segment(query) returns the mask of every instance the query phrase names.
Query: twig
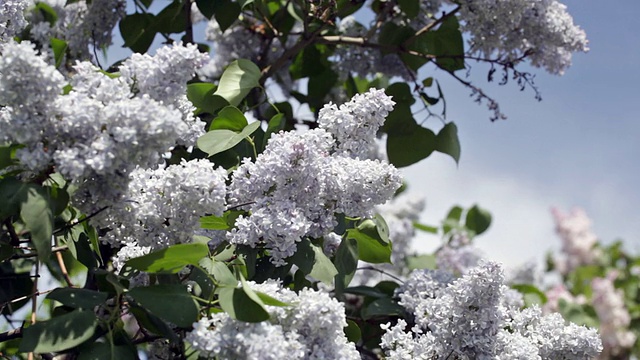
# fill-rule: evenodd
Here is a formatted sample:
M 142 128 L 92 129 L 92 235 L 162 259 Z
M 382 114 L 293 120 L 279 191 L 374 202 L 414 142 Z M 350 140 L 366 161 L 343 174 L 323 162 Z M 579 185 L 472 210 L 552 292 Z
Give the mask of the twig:
M 69 287 L 75 287 L 71 280 L 69 275 L 61 252 L 56 252 L 56 257 L 63 277 L 66 283 Z
M 33 298 L 38 296 L 47 294 L 55 290 L 56 289 L 51 289 L 44 291 L 40 292 L 36 292 L 31 294 L 19 297 L 4 303 L 0 306 L 0 308 L 1 308 L 9 304 L 15 303 L 29 298 Z M 34 283 L 35 285 L 35 280 Z
M 9 259 L 11 260 L 15 259 L 26 258 L 37 257 L 37 253 L 33 252 L 34 253 L 20 254 L 16 254 L 12 255 Z M 65 246 L 61 246 L 52 248 L 51 252 L 54 253 L 58 253 L 64 251 L 68 249 L 68 246 L 64 245 Z
M 6 341 L 22 337 L 22 328 L 19 328 L 11 330 L 1 333 L 0 334 L 0 343 Z
M 437 19 L 433 22 L 428 24 L 419 30 L 412 36 L 405 41 L 405 44 L 409 44 L 416 38 L 424 33 L 425 33 L 431 30 L 436 26 L 441 23 L 448 18 L 456 13 L 460 10 L 460 5 L 459 5 L 455 8 L 451 11 L 451 12 L 443 14 L 443 16 Z
M 191 16 L 191 10 L 192 4 L 191 0 L 184 0 L 184 7 L 186 26 L 185 34 L 184 38 L 186 43 L 189 44 L 194 43 L 193 30 L 193 26 Z
M 39 261 L 36 261 L 35 268 L 35 273 L 36 277 L 35 277 L 33 285 L 32 306 L 31 311 L 32 309 L 31 318 L 31 323 L 32 325 L 36 323 L 36 319 L 37 307 L 38 285 L 39 269 Z M 28 360 L 33 360 L 34 356 L 34 352 L 29 352 L 28 356 Z
M 360 267 L 355 270 L 369 270 L 376 271 L 380 273 L 390 277 L 402 283 L 404 283 L 404 280 L 381 269 L 376 268 L 372 266 L 367 266 L 363 267 Z
M 83 222 L 85 222 L 92 218 L 96 216 L 100 213 L 109 208 L 109 206 L 104 206 L 92 214 L 91 214 L 87 216 L 82 219 L 76 221 L 64 226 L 61 228 L 53 232 L 53 235 L 57 235 L 63 232 L 64 231 L 69 229 Z
M 10 245 L 15 246 L 19 246 L 20 244 L 20 240 L 10 219 L 11 218 L 7 218 L 4 222 L 4 224 L 8 231 L 10 236 Z

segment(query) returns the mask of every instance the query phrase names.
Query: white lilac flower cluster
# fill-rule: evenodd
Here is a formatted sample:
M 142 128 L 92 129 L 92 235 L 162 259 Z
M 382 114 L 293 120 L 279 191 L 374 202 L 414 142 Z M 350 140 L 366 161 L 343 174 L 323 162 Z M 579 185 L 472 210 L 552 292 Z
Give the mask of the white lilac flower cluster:
M 332 134 L 336 142 L 336 154 L 363 159 L 372 158 L 370 149 L 375 148 L 376 135 L 388 115 L 392 111 L 395 104 L 383 89 L 371 89 L 367 93 L 355 95 L 350 101 L 339 106 L 332 104 L 327 104 L 319 111 L 318 120 L 319 127 Z
M 189 138 L 195 123 L 187 123 L 182 112 L 171 103 L 155 100 L 147 94 L 131 91 L 131 76 L 144 78 L 142 70 L 118 77 L 108 76 L 88 62 L 77 63 L 70 79 L 71 91 L 63 96 L 64 77 L 40 55 L 29 42 L 11 42 L 2 46 L 0 61 L 0 104 L 5 106 L 0 110 L 0 142 L 15 143 L 26 146 L 17 152 L 16 156 L 24 170 L 37 173 L 53 168 L 67 179 L 79 186 L 73 197 L 74 204 L 89 214 L 118 202 L 126 190 L 130 173 L 137 167 L 156 167 L 161 161 L 161 155 L 181 140 Z M 157 83 L 159 87 L 172 88 L 175 82 L 186 81 L 187 73 L 193 74 L 200 61 L 196 46 L 183 47 L 179 44 L 159 50 L 166 61 L 176 61 L 181 57 L 188 59 L 181 64 L 190 69 L 163 77 L 167 84 Z M 127 65 L 133 69 L 135 60 L 128 60 Z M 146 69 L 153 73 L 159 66 Z
M 267 321 L 256 323 L 248 323 L 235 320 L 225 313 L 213 314 L 196 322 L 193 331 L 187 334 L 186 339 L 194 348 L 200 351 L 200 355 L 208 358 L 231 359 L 303 359 L 307 360 L 334 359 L 338 360 L 361 359 L 354 343 L 348 341 L 343 330 L 347 325 L 344 304 L 333 298 L 327 293 L 310 289 L 303 289 L 297 294 L 274 281 L 261 284 L 248 283 L 252 289 L 266 294 L 290 305 L 281 307 L 266 306 L 271 318 Z
M 460 2 L 460 17 L 462 21 L 462 30 L 470 34 L 470 51 L 488 57 L 494 56 L 507 61 L 514 61 L 527 54 L 533 66 L 540 67 L 553 74 L 562 74 L 571 64 L 572 53 L 588 51 L 588 43 L 585 32 L 579 27 L 574 25 L 572 17 L 566 10 L 566 6 L 555 0 L 464 0 Z
M 45 49 L 49 49 L 49 38 L 56 38 L 66 41 L 69 47 L 69 52 L 74 59 L 86 60 L 90 58 L 89 46 L 99 49 L 111 45 L 111 35 L 114 27 L 125 14 L 126 1 L 122 0 L 94 0 L 90 1 L 82 0 L 71 2 L 64 0 L 45 0 L 41 2 L 52 8 L 58 17 L 55 21 L 51 21 L 38 11 L 32 11 L 29 21 L 31 25 L 31 38 L 39 43 Z
M 129 185 L 121 203 L 116 205 L 108 212 L 110 218 L 104 219 L 112 226 L 105 240 L 113 244 L 126 244 L 149 248 L 155 250 L 179 243 L 188 243 L 192 241 L 195 230 L 199 228 L 199 218 L 207 214 L 222 215 L 225 205 L 226 180 L 227 172 L 222 168 L 214 169 L 214 165 L 208 160 L 184 161 L 180 164 L 156 169 L 136 169 L 131 173 Z M 127 254 L 133 249 L 126 249 Z
M 366 136 L 374 136 L 376 130 L 392 102 L 383 92 L 372 90 L 367 94 L 361 96 L 345 107 L 349 112 L 330 108 L 324 112 L 325 119 L 332 115 L 334 120 L 325 123 L 329 131 L 319 128 L 302 133 L 284 132 L 273 135 L 264 151 L 254 162 L 247 158 L 233 174 L 229 197 L 229 204 L 250 211 L 250 216 L 240 216 L 236 221 L 234 229 L 226 235 L 230 243 L 255 247 L 262 244 L 269 250 L 272 262 L 277 265 L 285 265 L 284 259 L 294 254 L 299 241 L 306 236 L 319 238 L 332 232 L 337 223 L 335 213 L 341 213 L 350 217 L 367 217 L 372 215 L 374 207 L 388 201 L 401 184 L 400 174 L 394 166 L 375 160 L 360 160 L 353 151 L 360 151 L 359 147 L 350 141 L 349 135 L 365 143 L 371 141 Z M 338 144 L 332 134 L 336 134 L 343 141 Z M 353 108 L 357 103 L 364 111 Z M 386 104 L 381 107 L 370 102 Z M 373 122 L 365 126 L 366 121 Z
M 615 288 L 614 281 L 617 276 L 617 271 L 612 271 L 604 278 L 594 278 L 591 283 L 592 293 L 592 304 L 600 322 L 599 330 L 603 341 L 604 348 L 601 359 L 615 358 L 626 352 L 634 346 L 636 339 L 635 334 L 628 329 L 631 322 L 631 318 L 625 304 L 623 291 Z
M 571 272 L 579 266 L 594 264 L 600 255 L 600 250 L 594 247 L 597 242 L 597 237 L 594 233 L 591 228 L 592 223 L 583 209 L 575 208 L 568 214 L 564 214 L 559 210 L 554 208 L 552 211 L 556 226 L 556 232 L 560 237 L 562 241 L 562 248 L 563 258 L 554 259 L 556 268 L 561 274 L 565 275 Z
M 405 331 L 407 324 L 403 319 L 394 325 L 388 324 L 382 326 L 385 331 L 381 344 L 387 359 L 444 359 L 448 358 L 465 359 L 528 359 L 534 360 L 571 359 L 587 359 L 595 357 L 602 349 L 602 343 L 596 330 L 571 324 L 567 326 L 559 314 L 542 315 L 541 310 L 536 307 L 520 310 L 523 298 L 504 285 L 504 276 L 501 266 L 494 262 L 484 262 L 458 279 L 441 270 L 416 270 L 405 284 L 397 290 L 399 302 L 415 318 L 415 325 L 410 332 Z
M 26 9 L 30 4 L 29 0 L 3 0 L 0 4 L 0 44 L 7 42 L 12 38 L 20 33 L 27 25 L 24 13 Z

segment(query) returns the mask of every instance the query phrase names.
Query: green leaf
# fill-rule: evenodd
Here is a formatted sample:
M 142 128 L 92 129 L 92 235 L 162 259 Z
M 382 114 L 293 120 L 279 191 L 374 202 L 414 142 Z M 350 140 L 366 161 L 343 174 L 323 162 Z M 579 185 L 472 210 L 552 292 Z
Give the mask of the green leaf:
M 138 359 L 137 350 L 133 345 L 114 345 L 113 347 L 107 342 L 95 342 L 79 353 L 77 360 L 131 360 Z
M 253 88 L 258 87 L 261 74 L 260 69 L 251 61 L 244 59 L 239 59 L 231 63 L 224 71 L 222 75 L 217 89 L 214 94 L 220 96 L 234 106 L 238 106 L 241 102 Z
M 46 261 L 51 253 L 51 245 L 53 230 L 53 212 L 48 193 L 43 187 L 29 186 L 26 193 L 26 198 L 21 205 L 20 215 L 31 235 L 31 239 L 38 253 L 38 259 L 41 261 Z
M 67 42 L 63 40 L 55 38 L 50 38 L 50 44 L 54 54 L 55 67 L 58 68 L 61 64 L 68 46 Z
M 344 293 L 347 293 L 357 295 L 365 296 L 373 298 L 378 298 L 387 297 L 387 295 L 379 290 L 373 287 L 365 286 L 354 286 L 356 287 L 351 287 L 344 289 Z
M 123 38 L 125 47 L 129 47 L 133 51 L 139 53 L 145 53 L 151 45 L 155 37 L 156 32 L 153 28 L 153 24 L 155 19 L 154 15 L 146 13 L 134 13 L 126 16 L 121 20 L 119 24 L 120 33 Z
M 258 297 L 262 302 L 265 305 L 280 307 L 286 307 L 291 305 L 274 298 L 269 295 L 265 293 L 259 292 L 255 292 Z
M 338 271 L 338 275 L 336 277 L 336 290 L 343 289 L 349 284 L 353 277 L 357 268 L 358 260 L 358 243 L 356 239 L 345 238 L 340 244 L 336 252 L 334 260 L 335 267 Z
M 260 120 L 247 125 L 240 133 L 225 129 L 214 130 L 210 131 L 198 138 L 197 143 L 198 148 L 210 156 L 223 152 L 232 148 L 245 139 L 260 127 L 261 123 Z
M 150 313 L 150 312 L 134 303 L 129 305 L 129 310 L 134 316 L 139 324 L 145 329 L 155 334 L 163 336 L 169 339 L 173 342 L 177 343 L 179 340 L 173 329 L 164 321 L 158 317 Z
M 219 301 L 222 308 L 229 316 L 236 320 L 248 322 L 259 322 L 267 320 L 271 317 L 270 316 L 259 297 L 250 289 L 244 285 L 240 288 L 221 288 L 219 295 Z
M 51 319 L 46 321 L 39 322 L 28 327 L 23 330 L 23 337 L 19 349 L 20 352 L 25 352 L 45 353 L 56 352 L 72 348 L 83 343 L 94 335 L 98 321 L 93 311 L 75 310 L 66 314 Z
M 170 322 L 180 327 L 191 328 L 193 323 L 198 319 L 198 307 L 196 303 L 183 285 L 155 285 L 147 287 L 138 287 L 131 289 L 128 293 L 132 298 L 151 313 L 166 321 Z
M 128 260 L 125 265 L 140 271 L 155 273 L 177 273 L 187 265 L 197 265 L 201 259 L 208 255 L 209 249 L 206 244 L 198 243 L 192 243 L 188 244 L 178 244 L 150 253 L 146 255 Z
M 409 270 L 422 269 L 435 269 L 437 264 L 436 263 L 436 256 L 429 254 L 423 254 L 425 255 L 409 256 L 406 259 L 406 263 Z
M 386 45 L 392 49 L 397 46 L 404 43 L 407 39 L 414 35 L 415 30 L 408 26 L 403 26 L 396 24 L 392 22 L 386 22 L 381 29 L 378 41 L 381 45 Z M 383 54 L 392 53 L 397 50 L 390 50 L 385 47 L 381 50 Z
M 212 122 L 209 128 L 209 131 L 219 129 L 225 129 L 230 130 L 235 132 L 239 132 L 243 130 L 248 124 L 247 120 L 242 112 L 237 108 L 233 106 L 227 106 L 220 110 L 216 118 Z
M 0 146 L 0 169 L 3 169 L 9 166 L 17 164 L 16 163 L 15 156 L 15 152 L 18 148 L 18 145 L 11 145 L 9 146 Z
M 202 259 L 199 264 L 208 274 L 212 275 L 219 285 L 226 286 L 237 287 L 238 281 L 231 271 L 229 269 L 225 262 L 215 260 L 207 257 Z
M 420 9 L 420 1 L 418 0 L 398 0 L 398 4 L 401 10 L 406 14 L 409 19 L 415 18 L 419 13 Z
M 217 230 L 227 230 L 231 228 L 227 222 L 227 219 L 223 216 L 208 215 L 210 216 L 204 216 L 200 218 L 200 226 L 202 229 Z
M 486 231 L 489 227 L 492 219 L 491 214 L 487 211 L 478 207 L 479 206 L 475 205 L 470 209 L 469 209 L 466 216 L 465 225 L 466 228 L 473 231 L 475 235 L 479 235 Z
M 445 70 L 453 72 L 457 70 L 464 69 L 464 43 L 462 35 L 459 29 L 459 23 L 456 16 L 450 16 L 445 19 L 437 30 L 427 32 L 423 34 L 430 42 L 428 48 L 431 55 L 437 56 L 436 60 L 436 64 Z
M 403 167 L 408 166 L 428 157 L 435 149 L 436 141 L 436 135 L 430 130 L 419 126 L 415 126 L 410 133 L 389 133 L 387 140 L 387 151 L 390 163 L 397 167 Z
M 435 150 L 436 150 L 442 153 L 450 155 L 458 164 L 459 162 L 461 149 L 458 134 L 457 126 L 452 122 L 450 122 L 443 127 L 438 134 L 436 138 L 436 145 Z
M 290 259 L 291 263 L 296 265 L 306 274 L 327 284 L 332 284 L 334 277 L 339 273 L 335 266 L 324 253 L 321 247 L 312 243 L 309 239 L 304 239 L 298 243 L 296 252 Z
M 356 343 L 361 339 L 362 335 L 361 331 L 357 323 L 352 320 L 347 320 L 347 325 L 344 329 L 345 334 L 348 340 L 348 341 Z
M 229 0 L 214 0 L 216 1 L 207 0 L 213 2 L 213 9 L 215 18 L 222 32 L 229 28 L 238 18 L 241 12 L 241 6 L 236 2 Z
M 535 304 L 542 306 L 547 302 L 547 298 L 546 294 L 535 286 L 530 284 L 515 284 L 510 287 L 514 289 L 523 294 L 525 303 L 525 307 L 529 307 Z
M 331 68 L 327 67 L 323 72 L 309 77 L 308 86 L 307 85 L 308 102 L 311 108 L 320 109 L 326 101 L 326 97 L 334 87 L 338 79 L 338 74 L 334 72 Z
M 180 33 L 186 31 L 186 16 L 184 13 L 184 9 L 183 2 L 174 0 L 174 1 L 157 14 L 153 25 L 158 32 L 167 33 Z
M 58 15 L 54 9 L 49 5 L 45 2 L 37 2 L 35 5 L 35 10 L 37 10 L 43 17 L 45 21 L 49 22 L 52 28 L 58 20 Z
M 83 309 L 88 310 L 92 310 L 97 306 L 102 304 L 108 299 L 108 294 L 101 292 L 86 289 L 76 288 L 58 288 L 46 296 L 49 299 L 57 301 L 68 307 Z
M 390 257 L 392 251 L 391 242 L 384 242 L 379 236 L 374 222 L 370 220 L 366 220 L 355 229 L 349 229 L 347 232 L 347 238 L 356 239 L 358 246 L 358 258 L 363 261 L 371 263 L 391 263 Z
M 370 303 L 367 307 L 362 310 L 361 315 L 364 320 L 367 320 L 376 317 L 401 316 L 404 316 L 404 308 L 391 299 L 392 298 L 384 297 L 376 300 Z
M 385 89 L 385 93 L 389 96 L 391 96 L 394 102 L 398 105 L 404 104 L 409 106 L 415 103 L 415 99 L 408 84 L 406 83 L 394 83 L 389 86 Z
M 19 213 L 21 204 L 26 198 L 27 191 L 31 185 L 24 183 L 13 177 L 7 177 L 0 179 L 0 219 L 4 220 L 8 217 Z
M 228 105 L 228 102 L 223 98 L 218 95 L 215 95 L 216 86 L 214 84 L 202 82 L 204 83 L 193 83 L 187 85 L 187 97 L 197 109 L 196 113 L 201 113 L 203 112 L 213 114 L 220 109 Z
M 198 9 L 207 19 L 211 19 L 215 12 L 215 7 L 216 1 L 208 0 L 195 0 L 196 6 L 197 4 Z
M 415 228 L 422 231 L 434 234 L 437 234 L 438 232 L 438 228 L 436 227 L 423 224 L 417 222 L 413 222 L 413 224 L 414 228 Z

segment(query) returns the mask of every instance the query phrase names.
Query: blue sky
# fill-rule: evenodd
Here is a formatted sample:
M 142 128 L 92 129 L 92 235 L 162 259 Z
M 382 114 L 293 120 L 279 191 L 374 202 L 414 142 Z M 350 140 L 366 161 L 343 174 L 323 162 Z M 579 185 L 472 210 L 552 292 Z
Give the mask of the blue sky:
M 544 99 L 539 103 L 530 89 L 520 92 L 514 83 L 503 86 L 486 82 L 486 72 L 481 66 L 473 64 L 472 79 L 498 100 L 508 120 L 491 123 L 485 107 L 476 105 L 469 97 L 469 91 L 448 78 L 444 73 L 433 73 L 443 85 L 448 105 L 448 119 L 458 124 L 462 147 L 462 156 L 459 166 L 445 156 L 435 155 L 405 171 L 412 190 L 425 196 L 427 200 L 427 209 L 423 217 L 424 222 L 436 223 L 445 216 L 448 207 L 457 204 L 468 206 L 476 202 L 494 213 L 494 224 L 487 233 L 476 240 L 491 258 L 512 264 L 529 259 L 541 259 L 546 250 L 560 245 L 553 232 L 553 224 L 549 209 L 554 205 L 567 211 L 573 206 L 583 207 L 593 220 L 596 233 L 606 242 L 619 238 L 625 239 L 628 249 L 640 252 L 640 191 L 639 145 L 640 129 L 638 110 L 640 103 L 640 37 L 637 33 L 640 4 L 637 0 L 621 0 L 614 3 L 579 0 L 564 0 L 575 22 L 586 31 L 591 46 L 588 53 L 575 55 L 572 67 L 562 76 L 552 76 L 539 69 L 531 69 L 536 75 L 535 81 Z M 422 236 L 419 240 L 418 248 L 431 248 L 438 240 L 432 237 Z

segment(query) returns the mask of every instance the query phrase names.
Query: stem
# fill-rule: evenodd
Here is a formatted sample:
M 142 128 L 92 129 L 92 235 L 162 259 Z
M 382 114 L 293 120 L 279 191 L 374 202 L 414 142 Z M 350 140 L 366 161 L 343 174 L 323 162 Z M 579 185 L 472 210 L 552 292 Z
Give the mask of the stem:
M 6 341 L 22 337 L 22 328 L 18 328 L 16 329 L 10 330 L 3 333 L 0 333 L 0 343 Z
M 75 287 L 71 280 L 69 275 L 61 252 L 56 252 L 56 257 L 61 270 L 61 272 L 66 283 L 69 287 Z
M 185 34 L 184 39 L 187 44 L 194 43 L 193 34 L 193 26 L 191 16 L 191 10 L 192 4 L 191 0 L 184 0 L 184 7 L 186 26 Z
M 355 270 L 369 270 L 376 271 L 380 273 L 390 277 L 402 283 L 404 283 L 404 281 L 400 278 L 381 269 L 376 268 L 372 266 L 367 266 L 363 267 L 360 267 Z
M 26 258 L 37 257 L 37 253 L 33 252 L 34 253 L 22 254 L 16 254 L 12 255 L 9 259 L 11 260 L 15 259 Z M 55 247 L 51 250 L 53 254 L 54 253 L 58 253 L 63 251 L 68 250 L 68 246 L 64 245 L 64 246 Z
M 35 277 L 33 285 L 32 306 L 31 311 L 32 309 L 31 318 L 31 323 L 32 325 L 36 323 L 37 302 L 38 290 L 39 268 L 39 261 L 36 261 L 35 266 Z M 28 360 L 33 360 L 34 358 L 34 353 L 29 351 L 28 356 Z
M 10 236 L 10 245 L 15 246 L 19 246 L 20 244 L 20 240 L 10 219 L 11 218 L 7 218 L 4 222 L 4 224 L 8 231 Z

